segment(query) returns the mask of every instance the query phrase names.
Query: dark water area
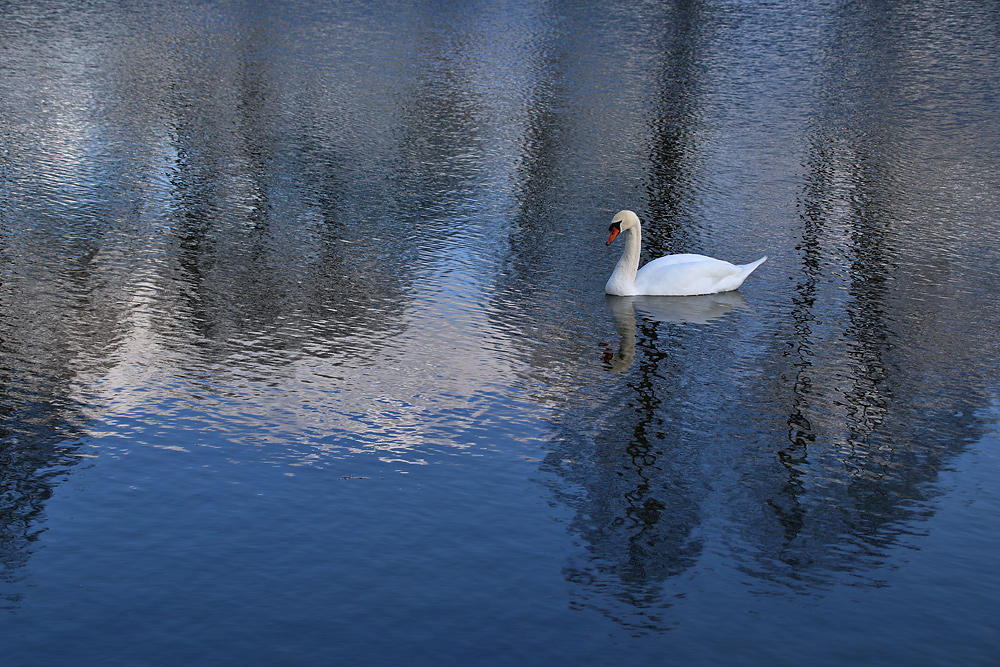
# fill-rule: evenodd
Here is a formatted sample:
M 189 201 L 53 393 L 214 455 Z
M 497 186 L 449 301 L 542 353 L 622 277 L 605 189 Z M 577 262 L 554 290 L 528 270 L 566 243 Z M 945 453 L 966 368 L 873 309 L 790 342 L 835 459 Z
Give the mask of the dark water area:
M 0 648 L 8 665 L 334 665 L 995 664 L 1000 651 L 1000 429 L 1000 276 L 1000 11 L 994 2 L 239 3 L 111 3 L 0 3 Z M 602 291 L 622 246 L 605 247 L 607 224 L 624 207 L 643 219 L 644 260 L 668 253 L 701 253 L 740 263 L 770 257 L 737 292 L 703 297 L 606 297 Z

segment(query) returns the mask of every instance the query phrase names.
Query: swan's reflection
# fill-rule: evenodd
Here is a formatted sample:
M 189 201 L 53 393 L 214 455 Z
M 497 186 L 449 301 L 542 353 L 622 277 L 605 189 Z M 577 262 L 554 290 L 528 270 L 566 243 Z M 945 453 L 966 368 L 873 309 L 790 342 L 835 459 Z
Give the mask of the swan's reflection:
M 636 314 L 652 322 L 705 324 L 722 317 L 732 311 L 750 306 L 745 298 L 737 290 L 716 294 L 696 296 L 640 296 L 628 297 L 607 295 L 606 300 L 613 316 L 620 341 L 618 353 L 606 352 L 604 360 L 612 372 L 620 373 L 628 369 L 633 363 L 635 354 Z

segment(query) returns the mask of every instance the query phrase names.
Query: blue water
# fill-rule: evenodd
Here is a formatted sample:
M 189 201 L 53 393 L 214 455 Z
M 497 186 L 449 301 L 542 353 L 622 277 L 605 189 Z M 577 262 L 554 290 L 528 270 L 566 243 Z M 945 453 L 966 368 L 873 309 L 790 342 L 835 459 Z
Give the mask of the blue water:
M 43 2 L 0 7 L 0 641 L 4 665 L 556 665 L 560 664 L 991 665 L 1000 653 L 1000 502 L 997 236 L 1000 232 L 1000 16 L 991 3 L 528 3 L 77 3 Z M 741 263 L 769 256 L 737 293 L 697 298 L 615 298 L 602 293 L 622 246 L 604 247 L 611 216 L 627 207 L 643 218 L 644 258 L 693 251 Z

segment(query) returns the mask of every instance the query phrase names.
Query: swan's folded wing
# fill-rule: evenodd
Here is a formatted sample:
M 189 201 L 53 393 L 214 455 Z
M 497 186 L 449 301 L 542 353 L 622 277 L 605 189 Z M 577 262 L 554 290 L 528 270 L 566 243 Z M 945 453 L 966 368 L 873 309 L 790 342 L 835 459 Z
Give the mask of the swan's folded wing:
M 635 293 L 645 295 L 671 295 L 684 296 L 709 294 L 737 289 L 748 274 L 744 274 L 743 268 L 724 261 L 699 255 L 672 255 L 649 262 L 640 269 L 635 279 Z

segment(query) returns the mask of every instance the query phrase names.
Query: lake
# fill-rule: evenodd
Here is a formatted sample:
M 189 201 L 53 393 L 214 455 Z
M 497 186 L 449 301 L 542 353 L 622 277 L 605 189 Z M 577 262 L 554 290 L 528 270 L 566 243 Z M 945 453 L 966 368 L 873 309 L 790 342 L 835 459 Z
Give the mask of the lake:
M 562 2 L 71 2 L 37 0 L 0 6 L 0 643 L 6 665 L 994 665 L 1000 652 L 1000 270 L 1000 9 L 991 1 Z M 699 297 L 608 297 L 603 289 L 624 244 L 605 245 L 612 216 L 627 207 L 643 220 L 643 259 L 693 252 L 742 263 L 769 256 L 738 291 Z

